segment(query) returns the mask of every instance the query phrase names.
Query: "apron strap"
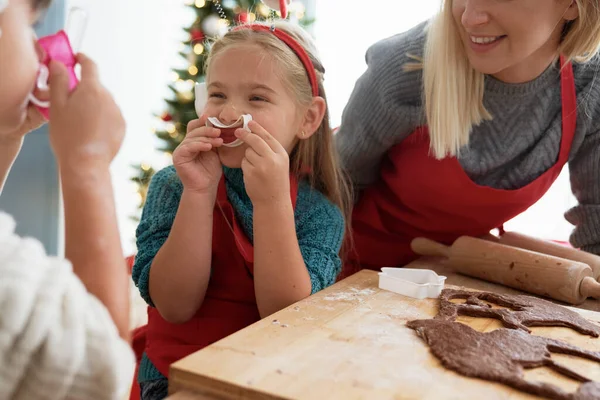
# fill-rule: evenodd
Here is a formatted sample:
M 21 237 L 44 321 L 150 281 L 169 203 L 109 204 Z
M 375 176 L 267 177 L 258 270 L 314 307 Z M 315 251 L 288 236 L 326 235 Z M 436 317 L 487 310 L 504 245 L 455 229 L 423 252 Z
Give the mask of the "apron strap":
M 573 139 L 575 135 L 577 122 L 577 100 L 574 75 L 571 62 L 566 62 L 565 58 L 562 54 L 560 57 L 561 79 L 561 92 L 562 114 L 562 131 L 561 144 L 559 156 L 559 161 L 564 165 L 568 160 Z
M 560 62 L 561 86 L 561 104 L 562 126 L 561 142 L 560 147 L 558 160 L 557 162 L 561 164 L 561 168 L 568 160 L 573 139 L 576 131 L 577 117 L 577 103 L 576 90 L 572 63 L 566 61 L 565 55 L 560 55 Z M 504 224 L 497 227 L 500 237 L 505 233 Z

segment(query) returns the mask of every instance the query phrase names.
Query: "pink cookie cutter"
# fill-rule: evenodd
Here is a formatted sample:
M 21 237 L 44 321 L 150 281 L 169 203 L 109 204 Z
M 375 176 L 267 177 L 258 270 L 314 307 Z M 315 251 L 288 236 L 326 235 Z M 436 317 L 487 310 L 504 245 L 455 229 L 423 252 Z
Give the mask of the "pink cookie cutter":
M 69 90 L 73 91 L 79 82 L 75 69 L 77 64 L 77 60 L 69 37 L 65 31 L 62 30 L 54 34 L 39 38 L 38 43 L 44 52 L 41 60 L 40 68 L 36 84 L 37 89 L 44 90 L 48 90 L 49 66 L 51 61 L 61 62 L 67 68 L 69 79 Z M 49 120 L 49 115 L 50 101 L 42 101 L 37 99 L 32 92 L 29 97 L 30 102 L 35 105 L 45 118 Z M 69 26 L 71 24 L 73 17 L 79 15 L 84 18 L 87 16 L 83 10 L 76 8 L 71 11 L 69 17 Z M 85 29 L 85 21 L 79 27 L 79 41 L 83 33 L 83 29 Z

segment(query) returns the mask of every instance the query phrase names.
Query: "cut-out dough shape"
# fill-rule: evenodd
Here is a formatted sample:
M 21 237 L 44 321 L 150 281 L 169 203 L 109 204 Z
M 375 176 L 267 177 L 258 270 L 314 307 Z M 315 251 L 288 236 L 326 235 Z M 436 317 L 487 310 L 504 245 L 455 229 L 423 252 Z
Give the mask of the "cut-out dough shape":
M 479 332 L 464 324 L 441 318 L 410 321 L 406 325 L 414 330 L 428 345 L 433 355 L 441 362 L 444 367 L 465 376 L 498 382 L 528 393 L 552 399 L 571 400 L 600 399 L 600 382 L 596 382 L 552 360 L 551 353 L 560 353 L 590 360 L 600 363 L 600 353 L 586 350 L 555 340 L 532 335 L 522 330 L 501 328 L 487 333 Z M 529 382 L 524 377 L 524 369 L 547 367 L 560 374 L 582 383 L 575 393 L 569 393 L 554 385 L 542 382 Z
M 570 328 L 582 334 L 598 337 L 600 333 L 600 326 L 584 318 L 579 314 L 562 306 L 540 299 L 523 295 L 501 295 L 493 293 L 451 289 L 445 289 L 440 296 L 440 305 L 438 314 L 434 319 L 409 321 L 406 326 L 414 330 L 428 344 L 433 355 L 440 360 L 443 366 L 462 375 L 502 383 L 522 391 L 549 398 L 571 400 L 600 399 L 600 382 L 595 382 L 565 366 L 552 360 L 552 353 L 560 353 L 590 360 L 600 363 L 600 352 L 585 350 L 561 341 L 532 335 L 528 327 L 541 326 Z M 582 383 L 575 393 L 567 393 L 557 386 L 541 382 L 529 382 L 524 378 L 523 369 L 547 367 L 558 373 Z M 497 318 L 506 327 L 483 333 L 455 320 L 459 315 L 472 317 Z M 507 309 L 492 308 L 489 302 L 507 308 Z M 453 303 L 454 299 L 466 299 L 465 303 Z
M 567 308 L 542 299 L 524 295 L 503 295 L 487 292 L 477 292 L 453 289 L 445 289 L 440 296 L 440 309 L 437 318 L 454 321 L 458 315 L 473 317 L 492 318 L 499 319 L 506 328 L 520 329 L 530 333 L 529 327 L 543 326 L 562 327 L 570 328 L 581 334 L 596 337 L 600 337 L 600 325 L 590 322 L 579 314 Z M 465 303 L 461 304 L 453 303 L 453 299 L 466 299 Z M 509 309 L 493 308 L 485 301 L 504 307 Z

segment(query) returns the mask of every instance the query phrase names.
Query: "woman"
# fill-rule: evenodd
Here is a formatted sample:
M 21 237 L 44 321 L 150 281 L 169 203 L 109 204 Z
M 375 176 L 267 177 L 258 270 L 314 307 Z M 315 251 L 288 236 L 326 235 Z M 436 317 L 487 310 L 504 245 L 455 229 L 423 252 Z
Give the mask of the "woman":
M 359 268 L 376 268 L 405 265 L 416 257 L 410 249 L 410 241 L 419 235 L 449 244 L 460 235 L 481 236 L 521 213 L 540 199 L 568 161 L 573 191 L 580 204 L 566 213 L 567 220 L 576 226 L 570 240 L 574 246 L 600 255 L 600 85 L 594 83 L 600 62 L 597 52 L 600 42 L 600 9 L 595 0 L 444 0 L 442 10 L 431 22 L 375 44 L 367 53 L 368 69 L 359 80 L 344 113 L 336 144 L 359 197 L 353 216 L 354 250 L 345 275 Z

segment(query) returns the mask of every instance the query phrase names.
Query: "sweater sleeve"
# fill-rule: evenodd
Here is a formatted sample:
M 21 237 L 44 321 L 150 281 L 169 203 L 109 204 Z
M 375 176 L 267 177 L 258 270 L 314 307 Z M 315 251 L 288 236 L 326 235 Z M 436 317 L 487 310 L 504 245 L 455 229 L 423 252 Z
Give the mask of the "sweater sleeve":
M 339 253 L 343 242 L 345 230 L 344 218 L 339 208 L 333 204 L 322 194 L 310 188 L 307 182 L 302 182 L 299 187 L 298 199 L 295 212 L 297 234 L 299 247 L 310 276 L 312 288 L 311 295 L 333 284 L 341 270 L 342 263 Z
M 137 243 L 137 253 L 132 271 L 132 278 L 139 290 L 142 297 L 150 306 L 154 306 L 149 293 L 149 276 L 152 263 L 156 255 L 169 236 L 175 218 L 183 189 L 182 185 L 173 166 L 169 166 L 155 174 L 150 183 L 141 219 L 136 231 Z
M 336 144 L 343 165 L 351 180 L 356 191 L 360 191 L 375 181 L 379 175 L 380 165 L 384 156 L 391 147 L 399 143 L 411 133 L 423 120 L 421 106 L 421 71 L 409 72 L 404 70 L 405 65 L 415 60 L 410 57 L 422 57 L 425 38 L 425 22 L 409 31 L 378 42 L 369 48 L 366 54 L 367 70 L 358 80 L 343 112 L 341 126 L 336 135 Z
M 600 255 L 600 126 L 596 132 L 587 134 L 579 150 L 575 156 L 569 163 L 570 175 L 572 190 L 579 204 L 565 213 L 566 219 L 575 226 L 570 239 L 572 246 Z
M 0 398 L 21 400 L 38 399 L 123 399 L 127 394 L 132 381 L 135 364 L 135 359 L 129 344 L 121 339 L 108 311 L 98 299 L 91 295 L 73 272 L 70 264 L 66 261 L 47 256 L 41 243 L 33 239 L 23 239 L 14 234 L 15 223 L 8 215 L 0 213 L 0 306 L 0 359 Z

